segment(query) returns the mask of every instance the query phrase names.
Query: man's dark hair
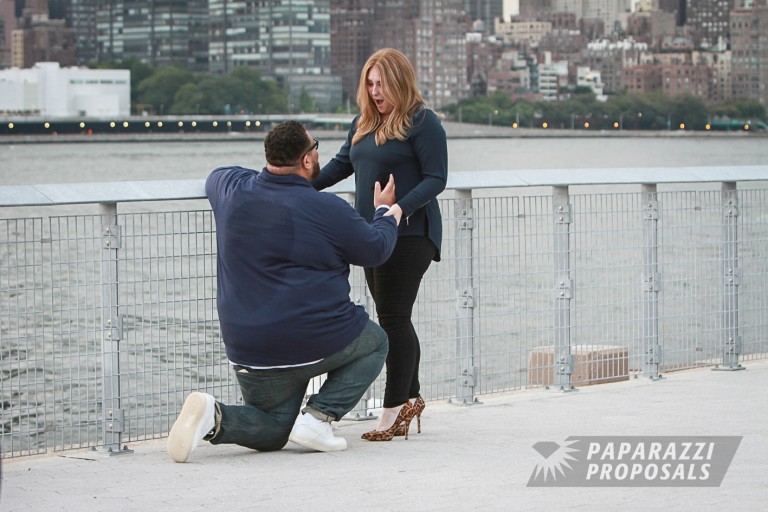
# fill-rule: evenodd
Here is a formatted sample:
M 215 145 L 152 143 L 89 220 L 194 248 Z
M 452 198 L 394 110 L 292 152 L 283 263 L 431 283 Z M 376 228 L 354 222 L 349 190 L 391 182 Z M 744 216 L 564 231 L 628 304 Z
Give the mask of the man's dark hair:
M 275 126 L 267 135 L 264 142 L 266 160 L 270 165 L 277 166 L 293 166 L 297 164 L 301 158 L 311 146 L 311 142 L 308 137 L 306 130 L 302 124 L 296 121 L 286 121 Z

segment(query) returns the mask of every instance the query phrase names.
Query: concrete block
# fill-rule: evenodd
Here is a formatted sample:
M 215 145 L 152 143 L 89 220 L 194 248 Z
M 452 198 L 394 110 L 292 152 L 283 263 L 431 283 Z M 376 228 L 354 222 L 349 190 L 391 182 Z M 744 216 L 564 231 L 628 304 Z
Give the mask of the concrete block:
M 620 381 L 629 379 L 628 368 L 628 347 L 614 345 L 583 344 L 572 347 L 574 366 L 571 383 L 575 386 L 581 386 Z M 533 348 L 529 353 L 528 364 L 528 386 L 550 386 L 554 384 L 555 365 L 554 360 L 554 346 L 542 346 Z

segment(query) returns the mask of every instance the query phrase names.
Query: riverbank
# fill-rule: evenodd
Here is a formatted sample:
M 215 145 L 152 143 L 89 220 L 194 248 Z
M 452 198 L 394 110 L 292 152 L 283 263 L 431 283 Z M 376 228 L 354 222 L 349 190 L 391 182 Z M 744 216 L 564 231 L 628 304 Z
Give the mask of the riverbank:
M 716 138 L 768 138 L 768 132 L 667 130 L 652 131 L 644 130 L 606 130 L 519 128 L 451 122 L 445 122 L 444 126 L 449 139 L 489 139 L 504 138 L 527 139 L 556 138 L 574 138 L 578 139 L 593 138 L 687 138 L 693 137 Z M 178 142 L 182 141 L 203 142 L 226 142 L 263 140 L 268 131 L 237 131 L 213 133 L 207 132 L 194 133 L 181 131 L 173 133 L 84 134 L 0 135 L 0 145 L 60 143 L 117 143 L 146 142 Z M 328 139 L 343 139 L 347 133 L 347 129 L 331 129 L 313 128 L 313 135 Z

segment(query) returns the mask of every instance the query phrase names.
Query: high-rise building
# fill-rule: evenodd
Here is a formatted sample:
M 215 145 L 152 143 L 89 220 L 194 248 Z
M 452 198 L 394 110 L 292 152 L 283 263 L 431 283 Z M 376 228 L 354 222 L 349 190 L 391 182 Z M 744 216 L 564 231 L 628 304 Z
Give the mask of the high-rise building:
M 275 79 L 288 89 L 290 111 L 296 111 L 303 92 L 309 95 L 321 110 L 333 110 L 342 103 L 341 78 L 331 72 L 331 45 L 330 0 L 264 0 L 257 2 L 250 0 L 209 0 L 210 45 L 209 49 L 210 71 L 217 73 L 226 73 L 239 66 L 253 67 L 261 71 L 264 77 Z
M 536 19 L 541 20 L 547 18 L 553 14 L 553 0 L 519 0 L 519 17 L 523 19 Z
M 330 11 L 331 71 L 341 77 L 343 94 L 349 104 L 355 104 L 360 73 L 368 57 L 373 53 L 371 43 L 371 31 L 375 18 L 375 0 L 331 0 Z
M 602 20 L 606 33 L 612 33 L 621 28 L 620 21 L 620 16 L 631 10 L 631 0 L 583 0 L 583 9 L 582 16 L 585 18 Z
M 583 18 L 602 20 L 606 32 L 611 33 L 619 26 L 621 15 L 631 10 L 632 0 L 552 0 L 552 11 L 556 13 L 573 13 L 576 17 L 576 23 L 580 25 Z
M 99 60 L 134 58 L 153 67 L 174 64 L 178 64 L 195 71 L 208 71 L 208 0 L 106 0 L 98 3 L 96 13 L 97 52 Z
M 729 39 L 729 23 L 730 13 L 734 7 L 737 0 L 687 0 L 685 15 L 685 22 L 693 31 L 695 43 L 699 46 L 714 46 L 718 44 L 720 38 Z
M 558 13 L 573 13 L 576 17 L 577 24 L 581 19 L 583 17 L 584 5 L 585 0 L 552 0 L 552 11 Z
M 27 15 L 43 15 L 48 16 L 49 12 L 49 0 L 15 0 L 15 14 L 18 19 L 25 15 L 25 10 Z
M 503 0 L 466 0 L 467 4 L 465 8 L 472 21 L 478 20 L 482 21 L 486 32 L 492 34 L 494 29 L 494 22 L 496 18 L 503 19 Z
M 682 26 L 685 24 L 686 14 L 686 4 L 688 0 L 653 0 L 658 2 L 658 9 L 664 12 L 674 14 L 675 16 L 677 26 Z
M 0 16 L 0 69 L 10 67 L 11 59 L 11 52 L 10 48 L 6 45 L 5 38 L 5 24 L 4 19 Z
M 227 73 L 232 65 L 233 55 L 240 47 L 247 46 L 249 41 L 251 41 L 250 47 L 255 47 L 254 41 L 258 40 L 258 28 L 255 22 L 247 24 L 238 21 L 242 19 L 255 18 L 255 5 L 242 2 L 220 0 L 209 0 L 209 71 L 217 73 Z M 243 25 L 234 30 L 229 30 L 234 26 Z M 238 15 L 234 16 L 237 10 Z
M 9 52 L 12 45 L 12 33 L 16 26 L 16 4 L 15 0 L 0 0 L 0 22 L 2 25 L 2 32 L 0 35 L 3 39 L 0 43 L 0 47 L 7 48 Z
M 96 18 L 98 0 L 49 0 L 49 18 L 64 20 L 66 25 L 74 34 L 75 42 L 76 64 L 83 65 L 97 61 L 97 49 Z
M 752 6 L 754 7 L 736 9 L 731 13 L 730 22 L 732 58 L 731 66 L 732 70 L 733 97 L 756 100 L 768 108 L 768 6 Z
M 466 76 L 466 33 L 470 31 L 470 19 L 464 8 L 464 0 L 376 0 L 376 20 L 401 20 L 396 23 L 377 23 L 372 27 L 373 39 L 372 50 L 390 46 L 402 51 L 411 61 L 415 69 L 420 89 L 427 103 L 433 108 L 439 108 L 457 102 L 470 94 Z
M 15 13 L 19 12 L 18 8 L 21 7 L 21 14 L 17 19 L 17 28 L 13 30 L 11 50 L 11 66 L 21 68 L 29 68 L 40 62 L 57 62 L 65 66 L 71 66 L 75 64 L 75 42 L 73 33 L 65 25 L 63 20 L 50 20 L 47 0 L 27 0 L 17 2 Z

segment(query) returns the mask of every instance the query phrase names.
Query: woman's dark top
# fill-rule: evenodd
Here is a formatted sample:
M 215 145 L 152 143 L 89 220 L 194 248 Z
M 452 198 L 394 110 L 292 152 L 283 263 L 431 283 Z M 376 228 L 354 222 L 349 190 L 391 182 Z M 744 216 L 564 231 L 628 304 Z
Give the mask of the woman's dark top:
M 389 174 L 394 174 L 397 203 L 403 211 L 403 217 L 398 230 L 398 236 L 428 236 L 436 248 L 435 261 L 439 261 L 442 238 L 442 217 L 436 197 L 445 189 L 447 178 L 447 144 L 445 131 L 437 115 L 430 109 L 420 109 L 414 116 L 412 127 L 406 140 L 387 140 L 383 146 L 376 146 L 374 131 L 355 144 L 351 144 L 359 116 L 354 119 L 346 140 L 335 157 L 323 167 L 320 174 L 312 183 L 318 191 L 333 185 L 354 173 L 356 188 L 356 210 L 370 222 L 373 217 L 373 185 L 378 180 L 384 185 Z

